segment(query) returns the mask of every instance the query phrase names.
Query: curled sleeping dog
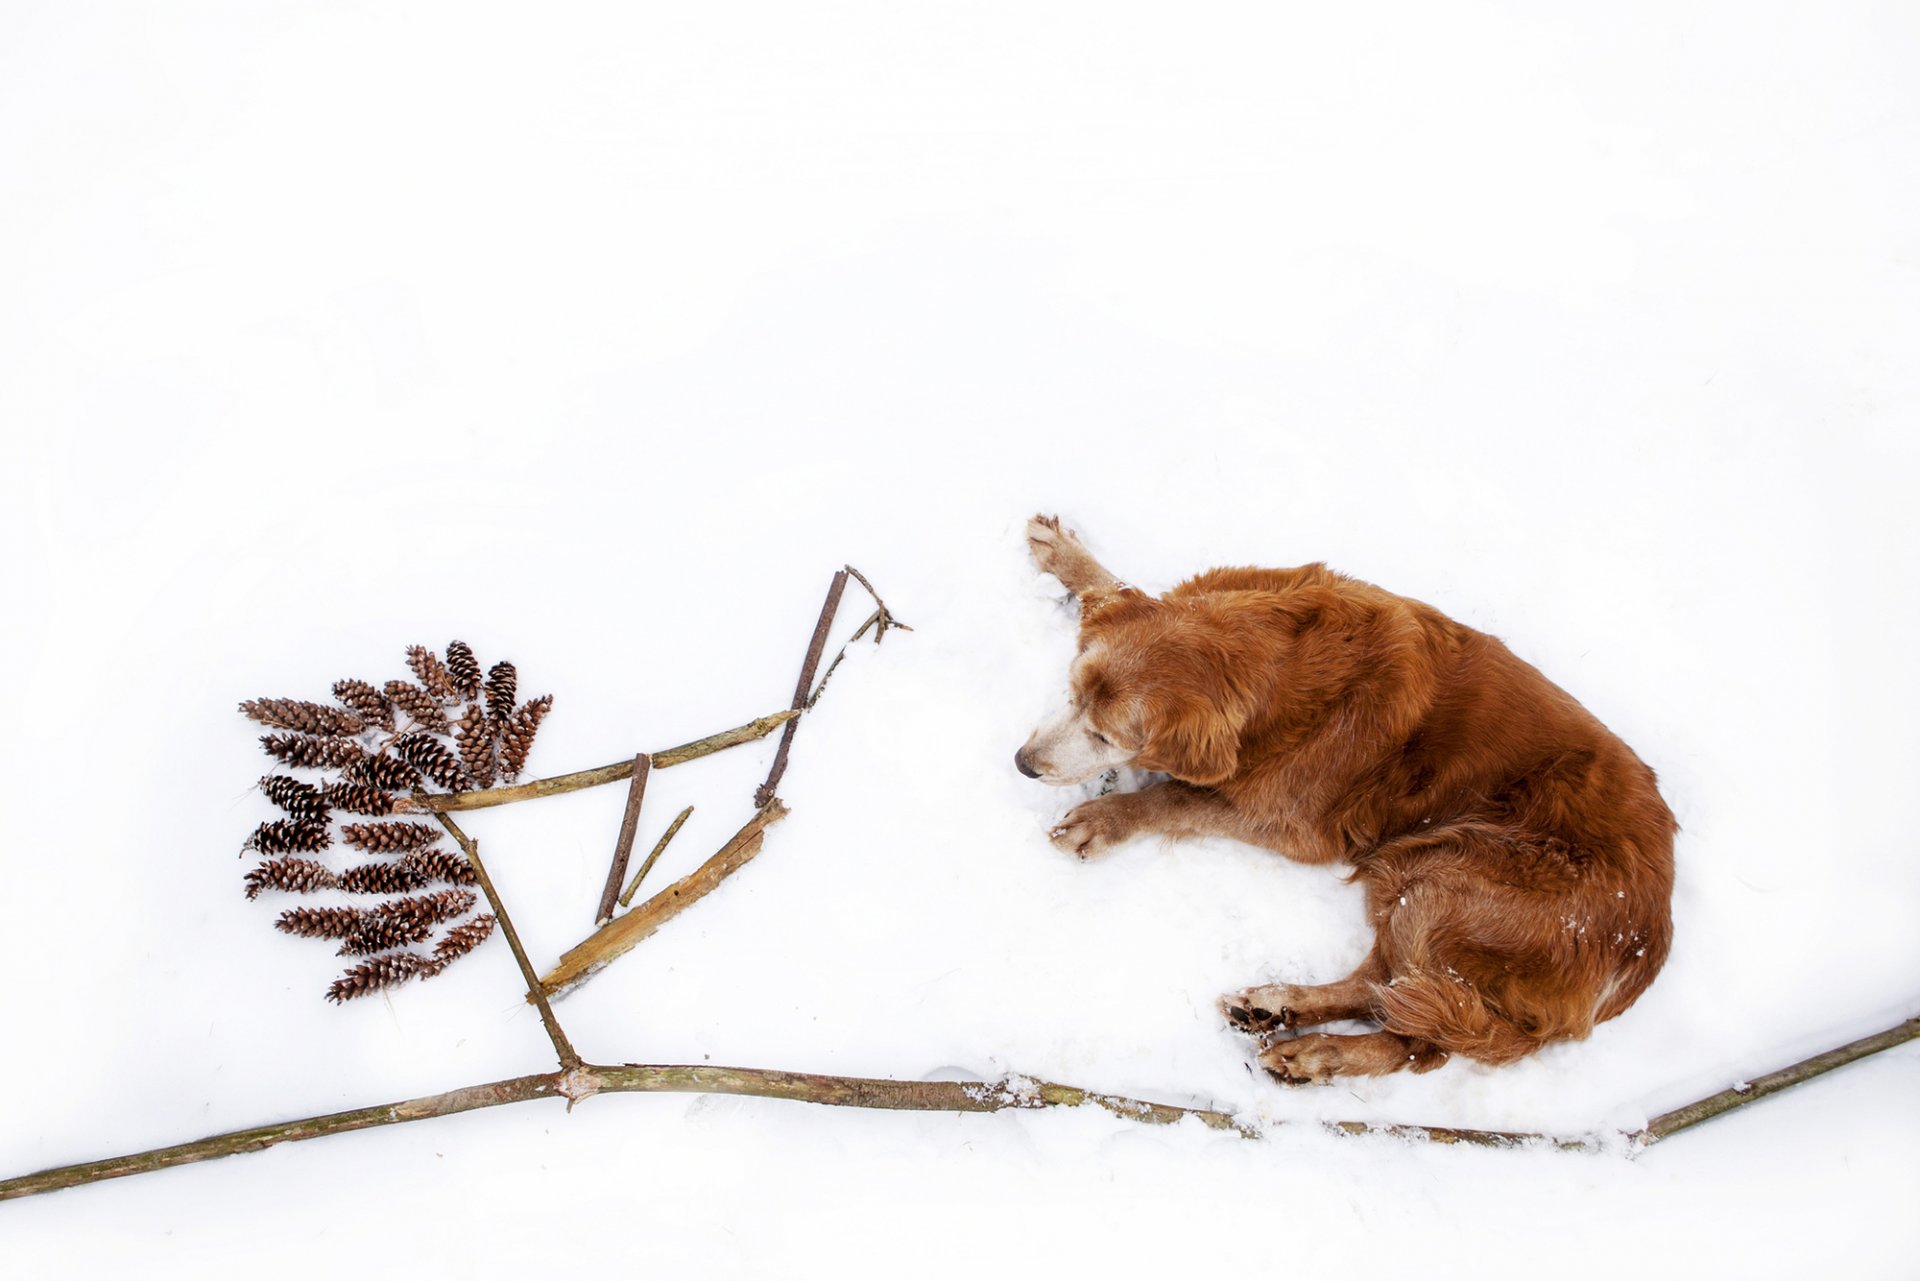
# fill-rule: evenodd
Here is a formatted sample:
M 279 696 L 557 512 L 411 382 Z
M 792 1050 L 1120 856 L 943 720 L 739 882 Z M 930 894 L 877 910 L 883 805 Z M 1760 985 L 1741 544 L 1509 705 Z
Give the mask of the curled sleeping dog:
M 1262 1038 L 1261 1064 L 1291 1083 L 1439 1067 L 1452 1054 L 1503 1065 L 1554 1041 L 1577 1039 L 1629 1007 L 1657 975 L 1669 951 L 1674 821 L 1651 770 L 1577 702 L 1500 643 L 1422 604 L 1312 564 L 1294 569 L 1209 569 L 1157 599 L 1115 579 L 1055 517 L 1039 516 L 1027 528 L 1034 562 L 1080 597 L 1081 624 L 1068 705 L 1044 721 L 1015 756 L 1022 773 L 1053 785 L 1079 784 L 1121 764 L 1168 774 L 1171 781 L 1086 801 L 1052 831 L 1056 844 L 1084 858 L 1138 835 L 1224 836 L 1272 849 L 1302 863 L 1346 863 L 1363 886 L 1375 944 L 1357 970 L 1334 983 L 1257 985 L 1220 1002 L 1231 1026 Z M 1380 1029 L 1362 1035 L 1282 1034 L 1337 1020 L 1369 1020 Z

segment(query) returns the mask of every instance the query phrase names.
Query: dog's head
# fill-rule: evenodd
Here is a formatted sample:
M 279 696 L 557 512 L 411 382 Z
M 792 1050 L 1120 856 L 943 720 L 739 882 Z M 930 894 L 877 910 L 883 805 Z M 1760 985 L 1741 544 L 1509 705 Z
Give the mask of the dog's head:
M 1014 757 L 1020 772 L 1052 785 L 1077 785 L 1121 764 L 1161 772 L 1194 785 L 1213 786 L 1237 773 L 1241 740 L 1251 703 L 1222 639 L 1191 610 L 1134 593 L 1135 598 L 1083 623 L 1081 650 L 1070 671 L 1071 696 L 1066 706 L 1044 720 Z

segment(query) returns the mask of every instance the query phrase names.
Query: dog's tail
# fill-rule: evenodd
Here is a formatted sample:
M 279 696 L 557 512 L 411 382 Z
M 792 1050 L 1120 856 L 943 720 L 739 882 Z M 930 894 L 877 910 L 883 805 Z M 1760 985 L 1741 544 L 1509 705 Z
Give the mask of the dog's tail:
M 1496 1066 L 1516 1061 L 1550 1041 L 1584 1036 L 1589 1029 L 1547 1028 L 1528 1015 L 1513 1016 L 1491 1005 L 1479 989 L 1456 975 L 1415 968 L 1374 987 L 1375 1006 L 1384 1029 Z

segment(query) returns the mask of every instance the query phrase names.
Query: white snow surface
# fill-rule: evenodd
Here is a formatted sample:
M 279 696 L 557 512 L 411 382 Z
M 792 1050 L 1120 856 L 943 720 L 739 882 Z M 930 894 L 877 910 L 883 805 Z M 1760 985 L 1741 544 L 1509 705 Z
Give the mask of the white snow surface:
M 1263 1142 L 1082 1112 L 920 1116 L 671 1094 L 532 1104 L 362 1133 L 0 1205 L 0 1271 L 9 1277 L 637 1273 L 709 1276 L 1207 1275 L 1298 1264 L 1392 1264 L 1433 1276 L 1907 1276 L 1920 1240 L 1920 1050 L 1910 1045 L 1629 1159 L 1333 1137 L 1316 1118 L 1585 1133 L 1630 1130 L 1651 1114 L 1920 1013 L 1920 872 L 1913 835 L 1920 207 L 1915 9 L 1880 5 L 900 5 L 327 5 L 205 2 L 178 6 L 9 3 L 0 14 L 0 710 L 1 1176 L 553 1067 L 503 939 L 429 983 L 333 1008 L 331 948 L 270 928 L 287 896 L 241 897 L 239 842 L 272 811 L 251 785 L 268 767 L 235 703 L 403 675 L 402 647 L 462 637 L 555 699 L 531 772 L 561 773 L 684 741 L 784 706 L 828 576 L 851 561 L 915 630 L 854 647 L 796 737 L 781 822 L 754 864 L 556 1007 L 590 1060 L 735 1064 L 910 1079 L 1023 1074 L 1156 1100 L 1224 1107 L 1270 1128 Z M 1208 565 L 1324 560 L 1493 632 L 1582 700 L 1652 764 L 1682 825 L 1672 960 L 1628 1015 L 1525 1062 L 1288 1091 L 1263 1078 L 1211 1002 L 1252 981 L 1338 978 L 1367 948 L 1357 889 L 1233 842 L 1134 843 L 1085 866 L 1054 852 L 1044 830 L 1079 797 L 1019 777 L 1010 756 L 1064 687 L 1074 614 L 1026 561 L 1021 528 L 1033 511 L 1059 511 L 1119 575 L 1157 591 Z M 468 824 L 541 966 L 587 933 L 624 801 L 613 787 L 471 815 Z M 654 775 L 639 847 L 696 804 L 653 884 L 686 874 L 744 820 L 773 741 Z M 834 644 L 868 612 L 850 588 Z

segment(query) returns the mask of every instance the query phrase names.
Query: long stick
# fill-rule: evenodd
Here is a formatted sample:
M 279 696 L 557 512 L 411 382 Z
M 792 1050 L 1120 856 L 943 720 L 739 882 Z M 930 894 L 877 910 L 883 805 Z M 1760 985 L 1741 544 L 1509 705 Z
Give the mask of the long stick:
M 807 707 L 818 665 L 835 615 L 848 580 L 848 571 L 844 568 L 834 574 L 804 659 L 791 708 L 796 714 Z M 773 799 L 786 768 L 790 747 L 797 728 L 797 721 L 790 721 L 785 727 L 773 764 L 765 781 L 756 792 L 754 802 L 757 807 L 764 807 Z
M 529 1000 L 535 1003 L 564 1070 L 578 1069 L 582 1062 L 554 1015 L 510 918 L 480 858 L 476 842 L 471 840 L 449 815 L 442 813 L 436 817 L 458 843 L 468 859 L 497 919 L 528 986 Z
M 411 797 L 395 807 L 397 811 L 458 811 L 491 807 L 529 799 L 562 794 L 631 778 L 635 763 L 630 759 L 599 767 L 512 786 Z M 771 731 L 793 720 L 804 709 L 788 709 L 757 718 L 749 723 L 685 744 L 649 754 L 653 769 L 667 768 L 765 737 Z
M 571 1103 L 601 1092 L 682 1092 L 735 1094 L 864 1108 L 981 1112 L 1093 1104 L 1126 1119 L 1165 1125 L 1189 1116 L 1214 1129 L 1255 1137 L 1265 1133 L 1217 1109 L 1185 1108 L 1015 1077 L 996 1082 L 914 1082 L 795 1073 L 764 1069 L 668 1065 L 607 1067 L 583 1064 L 570 1071 L 519 1077 L 390 1104 L 257 1127 L 120 1157 L 55 1168 L 0 1181 L 0 1201 L 266 1148 L 282 1143 L 542 1098 L 563 1097 Z M 1656 1118 L 1636 1139 L 1655 1141 L 1864 1056 L 1920 1037 L 1920 1018 L 1911 1020 L 1759 1079 L 1722 1107 L 1719 1094 Z M 1564 1147 L 1589 1148 L 1596 1144 L 1553 1140 L 1548 1136 L 1417 1126 L 1372 1126 L 1350 1121 L 1328 1127 L 1340 1134 L 1386 1134 L 1414 1140 L 1504 1146 L 1530 1142 L 1555 1142 Z M 1669 1119 L 1691 1114 L 1683 1124 Z

